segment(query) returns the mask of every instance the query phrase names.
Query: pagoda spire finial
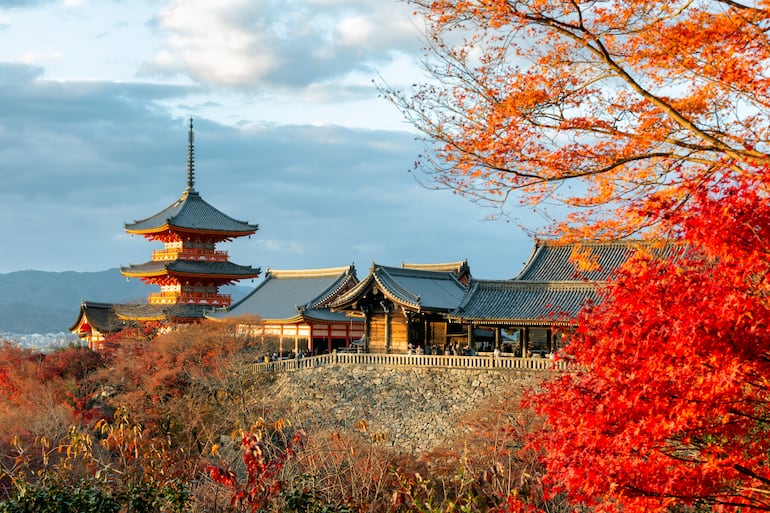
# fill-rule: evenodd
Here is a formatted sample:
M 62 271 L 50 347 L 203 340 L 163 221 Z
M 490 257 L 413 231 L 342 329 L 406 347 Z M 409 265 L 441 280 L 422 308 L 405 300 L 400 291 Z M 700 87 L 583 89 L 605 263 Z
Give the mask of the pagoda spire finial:
M 189 121 L 189 141 L 188 148 L 187 171 L 187 192 L 194 192 L 194 145 L 193 122 L 192 116 Z

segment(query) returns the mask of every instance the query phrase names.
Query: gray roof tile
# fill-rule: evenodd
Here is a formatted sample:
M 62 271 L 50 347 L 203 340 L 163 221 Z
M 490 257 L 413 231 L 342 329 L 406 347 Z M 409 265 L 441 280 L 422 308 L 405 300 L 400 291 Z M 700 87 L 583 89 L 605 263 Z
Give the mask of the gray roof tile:
M 571 324 L 581 309 L 591 302 L 596 302 L 599 298 L 599 288 L 594 285 L 578 282 L 540 282 L 505 280 L 475 280 L 457 309 L 448 316 L 459 321 L 489 324 L 519 324 L 524 325 Z
M 654 243 L 637 240 L 625 240 L 608 242 L 584 241 L 577 243 L 565 243 L 539 239 L 525 266 L 514 279 L 525 281 L 607 281 L 618 268 L 639 248 L 645 247 L 664 256 L 671 253 L 673 245 L 666 245 L 662 247 Z M 586 254 L 592 262 L 596 264 L 594 269 L 582 270 L 570 260 L 577 251 Z

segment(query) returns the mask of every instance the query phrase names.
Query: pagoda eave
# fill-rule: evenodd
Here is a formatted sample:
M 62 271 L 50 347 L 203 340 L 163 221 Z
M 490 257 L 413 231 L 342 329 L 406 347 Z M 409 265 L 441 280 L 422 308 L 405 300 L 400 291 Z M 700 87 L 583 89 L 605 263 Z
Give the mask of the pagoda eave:
M 240 237 L 249 236 L 256 233 L 256 229 L 249 231 L 225 231 L 201 229 L 182 227 L 167 224 L 161 226 L 144 229 L 134 229 L 126 228 L 125 231 L 130 234 L 140 235 L 151 240 L 162 240 L 172 236 L 192 238 L 204 236 L 206 239 L 216 240 L 220 242 L 229 241 Z
M 220 281 L 224 280 L 235 283 L 240 280 L 247 279 L 258 278 L 260 274 L 259 272 L 247 274 L 232 275 L 214 274 L 188 273 L 178 272 L 168 272 L 168 276 L 179 278 L 206 278 Z
M 145 314 L 131 315 L 123 313 L 117 313 L 117 317 L 123 320 L 140 321 L 148 322 L 149 321 L 163 321 L 167 319 L 167 317 L 164 313 L 150 314 Z
M 157 277 L 158 278 L 169 276 L 169 272 L 165 269 L 161 269 L 157 271 L 147 272 L 149 271 L 132 271 L 129 269 L 121 268 L 121 274 L 129 278 L 141 278 L 141 279 Z
M 143 283 L 161 285 L 190 280 L 198 280 L 203 279 L 207 280 L 211 283 L 215 283 L 221 285 L 229 285 L 236 284 L 239 280 L 258 278 L 260 273 L 241 275 L 202 274 L 170 272 L 138 273 L 130 273 L 121 271 L 123 275 L 129 278 L 136 278 L 141 279 Z

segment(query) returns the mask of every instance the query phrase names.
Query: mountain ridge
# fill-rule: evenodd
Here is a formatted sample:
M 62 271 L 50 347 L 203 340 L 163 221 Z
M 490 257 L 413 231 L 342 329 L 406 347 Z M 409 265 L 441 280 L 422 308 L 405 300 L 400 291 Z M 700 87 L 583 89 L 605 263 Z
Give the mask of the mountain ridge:
M 82 300 L 111 303 L 145 302 L 148 293 L 158 288 L 143 283 L 137 279 L 126 279 L 117 267 L 97 272 L 24 270 L 0 274 L 0 332 L 20 333 L 20 334 L 65 332 L 76 320 Z M 222 293 L 231 294 L 234 302 L 247 294 L 254 287 L 239 285 L 221 287 Z

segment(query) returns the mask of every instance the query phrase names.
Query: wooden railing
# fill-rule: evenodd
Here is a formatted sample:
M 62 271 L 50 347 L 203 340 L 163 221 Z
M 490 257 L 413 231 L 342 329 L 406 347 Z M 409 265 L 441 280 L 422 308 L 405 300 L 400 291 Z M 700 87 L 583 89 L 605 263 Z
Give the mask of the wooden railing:
M 566 371 L 570 369 L 569 363 L 564 360 L 554 360 L 547 358 L 533 358 L 474 356 L 420 355 L 354 353 L 334 353 L 324 355 L 294 359 L 286 359 L 254 364 L 253 370 L 257 373 L 295 371 L 333 365 L 394 366 L 407 367 L 422 367 L 445 368 L 525 370 L 532 371 Z
M 226 306 L 232 303 L 231 295 L 226 294 L 192 292 L 187 292 L 183 293 L 177 292 L 161 292 L 157 293 L 150 293 L 148 296 L 148 303 L 161 305 L 182 303 L 185 304 L 195 304 L 219 306 Z
M 152 253 L 152 261 L 167 261 L 180 259 L 187 260 L 195 260 L 210 261 L 227 262 L 229 257 L 227 251 L 213 250 L 207 250 L 195 248 L 166 248 L 168 249 L 154 250 Z

